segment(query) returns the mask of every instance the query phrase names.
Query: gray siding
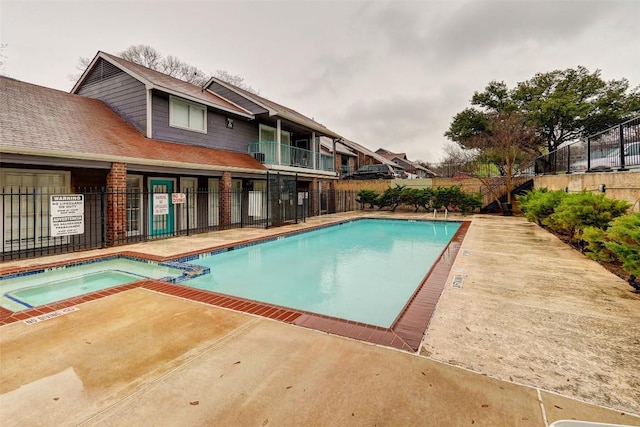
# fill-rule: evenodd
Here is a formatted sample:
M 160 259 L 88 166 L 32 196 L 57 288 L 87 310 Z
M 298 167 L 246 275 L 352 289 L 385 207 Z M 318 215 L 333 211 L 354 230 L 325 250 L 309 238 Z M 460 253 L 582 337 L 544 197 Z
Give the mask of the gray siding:
M 227 116 L 208 108 L 207 115 L 207 134 L 176 128 L 169 126 L 169 95 L 154 93 L 152 102 L 153 108 L 153 138 L 161 140 L 245 153 L 248 151 L 248 143 L 257 141 L 259 137 L 257 123 L 241 118 L 235 117 L 233 130 L 226 127 L 226 120 Z
M 79 95 L 102 100 L 113 110 L 142 133 L 146 135 L 146 90 L 144 84 L 104 60 L 100 59 L 78 91 Z
M 214 82 L 208 88 L 209 90 L 236 104 L 249 111 L 253 114 L 259 114 L 268 112 L 269 111 L 260 106 L 248 100 L 235 92 L 230 90 L 223 86 L 219 84 Z

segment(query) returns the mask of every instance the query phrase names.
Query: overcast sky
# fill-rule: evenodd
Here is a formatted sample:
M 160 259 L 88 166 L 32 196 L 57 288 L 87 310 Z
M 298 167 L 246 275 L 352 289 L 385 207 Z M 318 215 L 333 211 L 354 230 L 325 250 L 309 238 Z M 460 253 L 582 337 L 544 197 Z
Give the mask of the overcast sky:
M 339 134 L 375 150 L 381 147 L 394 152 L 405 152 L 411 160 L 438 161 L 447 142 L 443 135 L 455 114 L 467 107 L 474 91 L 482 90 L 490 80 L 505 81 L 510 87 L 539 73 L 583 65 L 592 71 L 600 69 L 605 80 L 627 78 L 633 87 L 640 85 L 640 1 L 456 1 L 243 1 L 58 1 L 0 0 L 0 43 L 6 44 L 4 74 L 31 83 L 69 92 L 74 83 L 67 76 L 75 72 L 79 57 L 93 57 L 98 50 L 116 54 L 133 44 L 148 44 L 165 55 L 172 54 L 208 73 L 221 69 L 241 76 L 263 96 L 308 115 Z

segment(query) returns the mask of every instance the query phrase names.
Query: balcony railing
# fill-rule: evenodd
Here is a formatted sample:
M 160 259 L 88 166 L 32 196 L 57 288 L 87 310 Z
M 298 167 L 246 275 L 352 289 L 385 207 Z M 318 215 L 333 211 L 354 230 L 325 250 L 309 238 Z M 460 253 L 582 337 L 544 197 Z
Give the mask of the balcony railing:
M 313 169 L 313 151 L 282 144 L 280 146 L 280 156 L 278 160 L 277 151 L 278 144 L 274 141 L 249 142 L 248 150 L 249 154 L 264 164 L 295 167 L 309 169 Z M 315 153 L 316 157 L 316 170 L 335 172 L 334 161 L 334 156 L 320 153 Z

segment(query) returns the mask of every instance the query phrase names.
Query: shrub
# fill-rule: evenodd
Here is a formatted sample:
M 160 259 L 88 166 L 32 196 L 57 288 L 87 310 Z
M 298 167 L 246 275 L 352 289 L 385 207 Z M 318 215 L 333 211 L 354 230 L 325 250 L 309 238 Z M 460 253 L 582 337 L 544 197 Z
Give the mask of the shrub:
M 566 234 L 574 241 L 578 238 L 580 232 L 589 226 L 605 229 L 614 218 L 624 215 L 627 210 L 631 205 L 627 201 L 606 198 L 603 194 L 595 194 L 584 191 L 563 197 L 561 202 L 555 209 L 553 213 L 543 220 L 543 224 L 555 231 Z
M 605 246 L 606 240 L 606 234 L 604 230 L 596 227 L 587 227 L 583 230 L 581 238 L 585 243 L 584 251 L 586 256 L 594 260 L 604 262 L 611 262 L 617 257 Z
M 627 272 L 640 278 L 640 212 L 629 215 L 621 216 L 612 221 L 610 226 L 606 231 L 606 240 L 605 245 L 607 249 L 614 253 L 619 260 L 623 263 L 623 267 Z
M 363 208 L 367 207 L 364 205 L 369 204 L 372 209 L 378 197 L 378 193 L 373 190 L 369 190 L 363 189 L 358 191 L 356 201 L 362 205 L 362 209 Z
M 403 188 L 400 195 L 400 202 L 405 205 L 414 207 L 416 213 L 421 206 L 426 211 L 430 210 L 431 203 L 433 198 L 433 192 L 431 189 L 427 188 L 420 189 L 416 188 Z
M 568 196 L 564 191 L 549 191 L 545 188 L 542 188 L 530 191 L 521 196 L 517 196 L 520 206 L 520 208 L 529 222 L 535 222 L 540 225 L 541 225 L 546 218 L 552 214 L 564 198 Z
M 476 209 L 480 209 L 482 206 L 483 198 L 482 194 L 478 193 L 474 194 L 468 193 L 464 193 L 462 198 L 459 202 L 458 207 L 462 213 L 473 213 Z
M 395 211 L 395 210 L 400 203 L 400 196 L 405 186 L 396 184 L 396 186 L 387 188 L 376 200 L 375 204 L 381 209 L 387 206 L 391 206 L 391 211 Z

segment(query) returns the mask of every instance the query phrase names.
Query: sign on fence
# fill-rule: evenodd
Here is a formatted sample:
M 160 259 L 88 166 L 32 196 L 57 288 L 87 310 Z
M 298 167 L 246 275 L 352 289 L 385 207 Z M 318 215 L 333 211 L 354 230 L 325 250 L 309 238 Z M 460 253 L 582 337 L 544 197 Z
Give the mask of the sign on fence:
M 172 204 L 182 204 L 186 203 L 186 194 L 184 193 L 172 193 Z
M 157 194 L 153 194 L 153 215 L 169 215 L 168 193 L 159 193 Z
M 54 237 L 84 234 L 84 195 L 52 195 L 50 198 L 50 236 Z

